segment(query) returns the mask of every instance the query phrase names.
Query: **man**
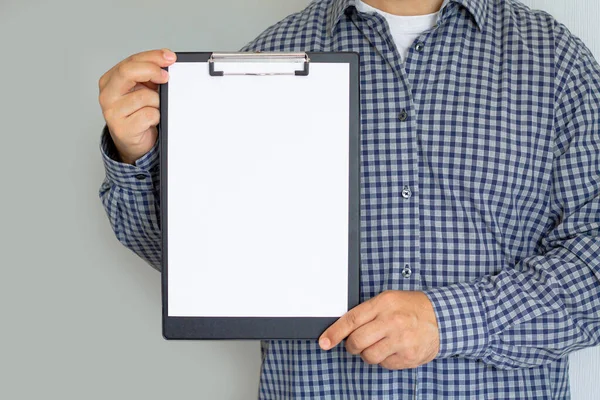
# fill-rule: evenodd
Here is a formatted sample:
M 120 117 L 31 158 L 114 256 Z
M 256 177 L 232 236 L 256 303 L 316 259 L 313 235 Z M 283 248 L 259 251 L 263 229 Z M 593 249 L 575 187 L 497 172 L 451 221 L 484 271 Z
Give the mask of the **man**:
M 260 398 L 397 399 L 422 398 L 517 399 L 560 399 L 569 398 L 568 353 L 600 342 L 600 68 L 584 44 L 547 13 L 532 10 L 513 0 L 322 0 L 274 25 L 243 49 L 249 51 L 355 51 L 361 54 L 362 183 L 361 304 L 336 322 L 316 341 L 263 341 Z M 118 64 L 100 79 L 100 100 L 107 123 L 102 142 L 107 175 L 100 194 L 118 239 L 158 269 L 160 265 L 157 124 L 159 120 L 157 85 L 168 81 L 168 75 L 159 68 L 174 63 L 174 54 L 166 50 L 137 54 Z

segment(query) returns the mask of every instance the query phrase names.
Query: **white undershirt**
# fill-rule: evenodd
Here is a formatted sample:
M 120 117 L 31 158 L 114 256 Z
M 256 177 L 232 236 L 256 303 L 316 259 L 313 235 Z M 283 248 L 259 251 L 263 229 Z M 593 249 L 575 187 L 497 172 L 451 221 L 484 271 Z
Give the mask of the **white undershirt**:
M 410 47 L 416 38 L 422 33 L 434 27 L 439 12 L 425 15 L 411 16 L 400 16 L 384 12 L 369 5 L 360 0 L 356 2 L 357 11 L 365 13 L 378 13 L 387 19 L 391 34 L 403 61 L 407 56 Z

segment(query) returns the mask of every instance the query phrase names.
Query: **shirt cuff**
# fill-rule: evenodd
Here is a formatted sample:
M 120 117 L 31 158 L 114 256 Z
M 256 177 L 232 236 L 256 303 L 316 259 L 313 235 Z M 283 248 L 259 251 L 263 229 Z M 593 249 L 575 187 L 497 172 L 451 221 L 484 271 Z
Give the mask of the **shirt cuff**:
M 119 161 L 117 152 L 107 127 L 106 125 L 103 130 L 100 147 L 106 172 L 106 183 L 113 184 L 126 189 L 137 191 L 151 191 L 155 187 L 154 182 L 158 181 L 159 167 L 159 138 L 150 151 L 136 161 L 134 165 L 124 163 Z
M 436 358 L 442 358 L 463 356 L 469 358 L 479 359 L 484 357 L 488 344 L 488 334 L 487 319 L 483 302 L 476 284 L 477 283 L 460 283 L 447 286 L 429 289 L 424 291 L 432 303 L 437 318 L 440 340 L 440 349 Z

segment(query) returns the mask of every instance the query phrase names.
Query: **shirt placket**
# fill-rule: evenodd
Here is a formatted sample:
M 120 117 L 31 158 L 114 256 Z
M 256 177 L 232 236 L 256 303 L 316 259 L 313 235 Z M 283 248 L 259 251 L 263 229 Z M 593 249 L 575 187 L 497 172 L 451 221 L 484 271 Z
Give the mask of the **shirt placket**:
M 363 73 L 367 81 L 374 81 L 366 91 L 370 93 L 373 100 L 380 103 L 378 108 L 384 111 L 377 114 L 372 128 L 363 122 L 363 132 L 369 136 L 362 142 L 373 151 L 366 153 L 367 160 L 363 160 L 363 165 L 371 174 L 363 185 L 363 196 L 367 198 L 366 206 L 380 212 L 374 216 L 380 219 L 363 228 L 370 229 L 381 229 L 387 231 L 386 242 L 382 245 L 390 249 L 391 255 L 387 280 L 382 283 L 382 289 L 409 290 L 417 290 L 421 287 L 418 268 L 419 260 L 419 193 L 418 189 L 419 165 L 418 144 L 416 134 L 418 130 L 411 85 L 402 65 L 401 57 L 394 43 L 384 18 L 378 15 L 366 14 L 354 14 L 353 22 L 371 44 L 375 51 L 361 57 L 381 57 L 389 67 L 385 75 L 380 78 L 371 74 L 369 60 L 363 60 Z
M 373 292 L 362 296 L 377 295 L 377 290 L 417 290 L 421 288 L 419 272 L 420 249 L 419 240 L 419 159 L 417 135 L 418 128 L 411 85 L 402 65 L 401 57 L 394 43 L 385 20 L 380 15 L 354 14 L 353 21 L 375 50 L 363 55 L 363 81 L 372 82 L 368 88 L 363 88 L 375 104 L 366 104 L 381 111 L 373 116 L 372 126 L 363 122 L 363 167 L 367 174 L 363 174 L 363 206 L 367 215 L 363 230 L 377 231 L 370 236 L 378 239 L 367 242 L 367 253 L 379 253 L 384 265 L 380 266 L 376 260 L 371 260 L 367 268 L 380 269 L 381 280 Z M 382 64 L 377 62 L 376 57 L 383 59 L 387 65 L 386 73 L 381 73 L 368 70 Z M 417 371 L 404 371 L 408 374 L 417 394 Z
M 433 33 L 439 28 L 437 23 L 433 28 L 423 33 L 416 38 L 409 49 L 406 60 L 403 64 L 403 76 L 412 83 L 411 90 L 411 103 L 413 111 L 413 115 L 415 138 L 415 145 L 414 152 L 418 155 L 421 151 L 418 145 L 419 141 L 417 136 L 421 129 L 428 129 L 424 121 L 421 117 L 424 110 L 420 109 L 420 101 L 421 87 L 423 79 L 420 66 L 430 61 L 433 54 L 433 48 L 432 41 L 434 36 Z M 428 365 L 424 365 L 415 369 L 415 388 L 414 399 L 426 398 L 428 394 L 427 386 L 432 381 L 432 377 L 427 376 L 430 371 Z M 414 181 L 417 182 L 424 166 L 419 162 L 416 168 L 417 174 Z M 421 210 L 417 203 L 418 210 L 417 215 L 423 212 L 427 213 L 427 210 Z M 417 235 L 423 239 L 427 238 L 418 230 Z M 415 285 L 416 290 L 423 290 L 424 287 Z M 417 156 L 418 161 L 422 159 Z

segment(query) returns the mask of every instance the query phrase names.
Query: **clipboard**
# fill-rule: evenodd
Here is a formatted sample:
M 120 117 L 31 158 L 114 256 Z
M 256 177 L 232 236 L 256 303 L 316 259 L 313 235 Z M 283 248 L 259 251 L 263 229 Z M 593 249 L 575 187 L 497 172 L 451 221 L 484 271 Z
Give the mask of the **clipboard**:
M 357 53 L 233 53 L 177 52 L 177 62 L 168 68 L 170 82 L 160 86 L 160 183 L 162 246 L 162 299 L 163 335 L 165 339 L 317 339 L 322 332 L 359 302 L 360 241 L 360 149 L 359 58 Z

